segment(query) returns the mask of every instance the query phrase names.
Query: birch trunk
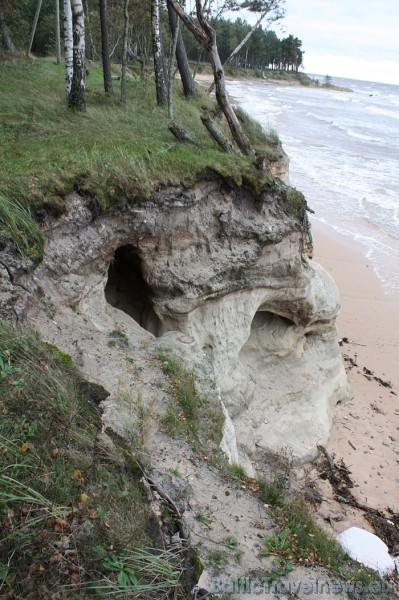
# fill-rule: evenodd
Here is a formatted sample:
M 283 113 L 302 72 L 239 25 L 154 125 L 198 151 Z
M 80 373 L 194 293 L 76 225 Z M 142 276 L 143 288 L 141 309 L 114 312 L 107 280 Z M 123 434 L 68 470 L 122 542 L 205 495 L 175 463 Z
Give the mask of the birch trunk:
M 73 36 L 72 13 L 70 0 L 64 0 L 64 44 L 65 58 L 66 80 L 66 95 L 68 100 L 71 90 L 73 74 Z
M 85 100 L 85 38 L 84 15 L 82 0 L 71 0 L 73 31 L 73 72 L 72 83 L 68 101 L 69 107 L 80 111 L 84 111 L 86 107 Z
M 128 10 L 129 6 L 129 0 L 124 0 L 124 22 L 123 45 L 122 65 L 121 78 L 121 96 L 120 100 L 121 104 L 126 105 L 127 99 L 127 72 L 128 50 L 129 24 L 129 14 Z
M 165 69 L 161 38 L 160 29 L 160 15 L 159 0 L 152 0 L 151 5 L 152 33 L 154 63 L 154 67 L 157 101 L 158 105 L 163 105 L 167 103 L 167 88 L 165 78 Z

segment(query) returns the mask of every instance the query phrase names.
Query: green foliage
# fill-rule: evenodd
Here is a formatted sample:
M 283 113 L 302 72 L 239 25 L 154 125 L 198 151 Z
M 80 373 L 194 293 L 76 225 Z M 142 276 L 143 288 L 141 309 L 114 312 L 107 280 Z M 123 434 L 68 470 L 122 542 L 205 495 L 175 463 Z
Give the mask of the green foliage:
M 297 221 L 302 224 L 306 217 L 306 212 L 307 206 L 305 198 L 303 194 L 294 187 L 288 186 L 286 192 L 284 199 L 284 207 L 286 211 L 291 217 Z
M 228 465 L 227 470 L 230 476 L 235 480 L 244 480 L 247 478 L 247 474 L 244 467 L 242 465 L 233 463 Z
M 262 72 L 271 67 L 274 73 L 283 70 L 294 74 L 302 64 L 303 58 L 302 41 L 291 34 L 280 40 L 275 32 L 267 28 L 258 27 L 243 47 L 225 67 L 225 73 L 229 76 L 235 76 L 234 67 L 240 66 L 256 74 L 255 76 L 262 76 Z M 234 21 L 219 17 L 211 22 L 216 32 L 219 53 L 223 63 L 227 60 L 238 44 L 251 31 L 251 25 L 241 18 Z M 183 28 L 183 33 L 189 56 L 191 60 L 203 60 L 202 50 L 191 36 Z M 257 10 L 260 10 L 260 4 L 256 2 Z
M 209 564 L 214 570 L 214 571 L 218 572 L 224 567 L 228 564 L 229 560 L 228 555 L 226 552 L 219 550 L 211 550 L 213 551 L 208 551 L 207 558 Z
M 15 368 L 11 363 L 11 356 L 10 352 L 7 348 L 0 351 L 0 382 L 4 381 L 9 377 L 18 373 L 18 369 Z
M 273 560 L 273 568 L 265 573 L 262 578 L 262 579 L 268 583 L 273 583 L 271 582 L 277 581 L 286 576 L 290 573 L 295 570 L 295 568 L 291 560 L 279 559 L 277 558 Z
M 110 555 L 107 560 L 102 564 L 105 570 L 117 573 L 117 585 L 120 587 L 125 589 L 130 587 L 133 588 L 138 585 L 138 580 L 136 576 L 135 571 L 130 567 L 128 565 L 126 561 L 126 550 L 122 556 L 118 557 L 114 555 Z
M 4 17 L 12 39 L 18 50 L 26 52 L 27 48 L 32 24 L 36 9 L 37 3 L 35 0 L 10 0 L 5 3 Z M 53 0 L 43 0 L 39 19 L 37 25 L 32 51 L 44 55 L 54 50 L 55 46 L 55 30 L 54 26 L 55 16 L 55 9 Z
M 268 475 L 257 480 L 259 488 L 259 494 L 262 501 L 273 506 L 282 506 L 286 502 L 290 489 L 291 479 L 293 467 L 292 456 L 291 452 L 284 447 L 279 453 L 265 452 L 264 460 L 268 473 Z
M 109 337 L 118 339 L 122 339 L 127 340 L 127 335 L 123 331 L 116 329 L 118 330 L 114 330 L 109 333 Z
M 260 552 L 261 556 L 277 555 L 281 555 L 285 558 L 289 558 L 293 553 L 293 547 L 297 540 L 293 540 L 291 534 L 287 530 L 283 530 L 278 534 L 272 536 L 266 535 L 264 537 L 264 548 Z M 296 533 L 292 535 L 296 537 Z
M 176 398 L 183 412 L 183 419 L 187 420 L 192 425 L 192 431 L 196 432 L 196 425 L 199 415 L 199 407 L 200 399 L 197 392 L 195 384 L 195 379 L 193 373 L 189 373 L 172 358 L 164 357 L 161 366 L 164 373 L 168 375 L 171 380 Z
M 122 349 L 124 349 L 128 348 L 128 339 L 127 334 L 120 330 L 114 330 L 109 333 L 110 340 L 108 342 L 108 346 L 113 347 L 117 346 Z
M 163 422 L 165 430 L 169 435 L 182 438 L 189 442 L 196 449 L 208 452 L 212 450 L 215 457 L 219 451 L 219 445 L 222 438 L 222 433 L 224 418 L 220 405 L 214 405 L 208 400 L 199 395 L 196 386 L 194 374 L 188 371 L 174 359 L 166 354 L 162 354 L 158 357 L 161 362 L 161 367 L 164 373 L 168 378 L 171 385 L 175 402 L 168 405 Z
M 198 510 L 194 517 L 197 521 L 204 524 L 209 525 L 212 523 L 213 519 L 207 515 L 204 511 L 200 510 L 199 512 Z
M 57 358 L 58 359 L 58 363 L 63 367 L 71 369 L 73 368 L 73 364 L 72 357 L 68 354 L 62 351 L 56 346 L 55 345 L 46 343 L 47 347 L 52 351 Z
M 234 550 L 238 548 L 238 540 L 233 536 L 228 536 L 222 540 L 223 545 L 227 546 L 229 549 Z
M 104 553 L 112 546 L 115 556 L 121 556 L 125 549 L 142 549 L 150 544 L 148 533 L 150 518 L 145 494 L 140 485 L 141 472 L 134 471 L 116 442 L 117 459 L 98 446 L 98 438 L 102 425 L 97 403 L 99 397 L 103 398 L 105 390 L 91 389 L 89 382 L 82 381 L 69 356 L 41 340 L 35 332 L 15 329 L 8 324 L 0 322 L 0 507 L 0 520 L 2 524 L 2 543 L 0 549 L 0 572 L 2 592 L 13 597 L 25 597 L 29 593 L 38 598 L 43 597 L 42 586 L 68 588 L 73 583 L 76 594 L 100 577 L 107 576 L 113 586 L 118 576 L 104 567 Z M 148 583 L 148 577 L 137 573 L 138 582 Z M 73 597 L 66 592 L 65 598 Z
M 177 467 L 173 468 L 170 468 L 169 471 L 171 474 L 178 478 L 182 477 L 181 476 L 181 473 Z
M 34 220 L 28 208 L 24 207 L 17 200 L 10 200 L 0 193 L 0 235 L 12 240 L 15 244 L 20 254 L 31 258 L 36 262 L 41 260 L 43 254 L 44 244 L 44 236 L 37 224 Z
M 359 564 L 351 560 L 339 544 L 324 531 L 321 527 L 317 525 L 306 503 L 301 497 L 288 499 L 274 511 L 274 516 L 279 528 L 278 534 L 264 536 L 264 547 L 260 552 L 261 556 L 277 555 L 282 569 L 287 563 L 291 566 L 293 562 L 298 564 L 311 565 L 318 564 L 324 566 L 333 574 L 348 582 L 359 582 L 366 586 L 370 583 L 371 571 L 365 568 L 359 568 Z
M 139 548 L 127 548 L 118 555 L 109 554 L 103 564 L 103 570 L 110 572 L 112 578 L 106 578 L 89 586 L 90 591 L 108 595 L 131 594 L 131 597 L 138 597 L 144 592 L 151 594 L 163 592 L 165 594 L 169 593 L 179 587 L 181 571 L 175 567 L 175 555 L 167 551 L 156 553 L 153 549 Z
M 347 561 L 347 556 L 340 546 L 321 529 L 315 522 L 305 502 L 300 498 L 286 503 L 283 507 L 279 516 L 284 527 L 280 534 L 265 541 L 265 548 L 269 547 L 271 554 L 278 554 L 286 558 L 292 556 L 305 562 L 322 563 L 334 572 L 338 573 Z
M 264 536 L 264 546 L 260 552 L 260 556 L 275 556 L 274 567 L 268 572 L 264 578 L 268 582 L 280 579 L 293 570 L 295 564 L 312 565 L 321 565 L 327 568 L 332 574 L 350 582 L 360 582 L 364 585 L 368 585 L 371 575 L 368 569 L 359 569 L 359 565 L 350 559 L 339 544 L 324 531 L 315 521 L 304 499 L 299 495 L 294 496 L 290 489 L 290 483 L 292 471 L 292 455 L 288 449 L 283 449 L 278 453 L 267 452 L 263 458 L 269 472 L 268 477 L 258 480 L 259 493 L 263 502 L 272 505 L 273 509 L 272 513 L 277 529 L 276 534 Z

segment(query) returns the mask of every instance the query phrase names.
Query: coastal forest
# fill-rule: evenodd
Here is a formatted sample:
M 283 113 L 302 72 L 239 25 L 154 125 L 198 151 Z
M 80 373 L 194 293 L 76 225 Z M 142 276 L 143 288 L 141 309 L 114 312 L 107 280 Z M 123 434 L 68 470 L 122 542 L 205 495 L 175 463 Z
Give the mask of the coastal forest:
M 231 65 L 248 69 L 273 69 L 298 71 L 303 61 L 302 41 L 293 35 L 280 38 L 270 27 L 283 16 L 283 1 L 272 2 L 233 2 L 217 3 L 206 12 L 210 23 L 216 32 L 220 56 L 223 63 L 228 60 L 232 53 L 243 40 L 248 40 L 230 60 Z M 153 53 L 153 41 L 151 33 L 151 2 L 113 0 L 99 3 L 105 10 L 100 10 L 98 3 L 92 0 L 83 0 L 82 4 L 86 15 L 87 39 L 87 58 L 96 61 L 102 56 L 102 36 L 106 35 L 111 61 L 121 62 L 123 51 L 124 16 L 126 10 L 129 18 L 128 49 L 130 59 L 138 61 L 145 66 L 151 61 Z M 51 0 L 0 0 L 0 32 L 2 46 L 9 50 L 26 51 L 31 44 L 31 51 L 37 55 L 55 54 L 58 41 L 56 20 L 63 20 L 64 3 Z M 189 59 L 200 64 L 208 62 L 208 56 L 184 26 L 181 30 Z M 168 10 L 170 3 L 160 2 L 160 30 L 165 55 L 169 53 L 170 33 Z M 250 22 L 237 16 L 237 9 L 245 7 Z M 33 26 L 36 32 L 30 42 Z M 37 23 L 34 25 L 37 11 Z M 107 23 L 104 30 L 104 18 Z M 61 11 L 58 15 L 57 5 Z M 61 25 L 61 39 L 63 34 Z

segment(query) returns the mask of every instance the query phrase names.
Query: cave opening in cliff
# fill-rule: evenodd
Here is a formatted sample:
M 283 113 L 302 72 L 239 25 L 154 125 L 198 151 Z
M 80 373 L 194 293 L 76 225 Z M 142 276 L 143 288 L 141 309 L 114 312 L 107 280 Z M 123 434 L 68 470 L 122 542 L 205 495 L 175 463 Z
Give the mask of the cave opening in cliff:
M 252 321 L 249 336 L 240 353 L 240 357 L 243 362 L 253 362 L 257 360 L 271 360 L 285 355 L 291 351 L 294 345 L 296 326 L 291 320 L 285 317 L 269 311 L 259 309 L 255 314 Z
M 142 262 L 137 248 L 131 244 L 127 244 L 116 249 L 108 270 L 108 277 L 105 289 L 105 296 L 108 303 L 113 306 L 123 311 L 136 321 L 140 326 L 150 332 L 155 336 L 159 335 L 160 327 L 161 323 L 153 308 L 152 296 L 150 288 L 144 278 L 142 268 Z

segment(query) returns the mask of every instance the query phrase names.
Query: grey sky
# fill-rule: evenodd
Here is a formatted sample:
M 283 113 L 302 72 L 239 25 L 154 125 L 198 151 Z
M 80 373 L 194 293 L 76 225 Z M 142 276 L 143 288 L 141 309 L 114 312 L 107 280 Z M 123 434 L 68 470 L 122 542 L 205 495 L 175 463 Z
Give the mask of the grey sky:
M 344 77 L 391 83 L 399 85 L 399 0 L 285 0 L 286 16 L 279 27 L 278 23 L 270 25 L 280 37 L 291 34 L 302 40 L 304 53 L 304 70 L 309 73 Z M 233 20 L 240 16 L 253 23 L 256 18 L 245 10 L 240 13 L 230 13 L 229 17 Z M 214 5 L 219 6 L 224 4 L 224 0 L 214 0 Z M 193 8 L 195 0 L 187 0 L 187 5 Z
M 305 72 L 393 83 L 399 85 L 399 4 L 398 0 L 325 0 L 286 0 L 286 16 L 283 25 L 287 34 L 291 33 L 302 40 L 305 53 L 304 62 Z M 275 27 L 277 34 L 279 28 Z

